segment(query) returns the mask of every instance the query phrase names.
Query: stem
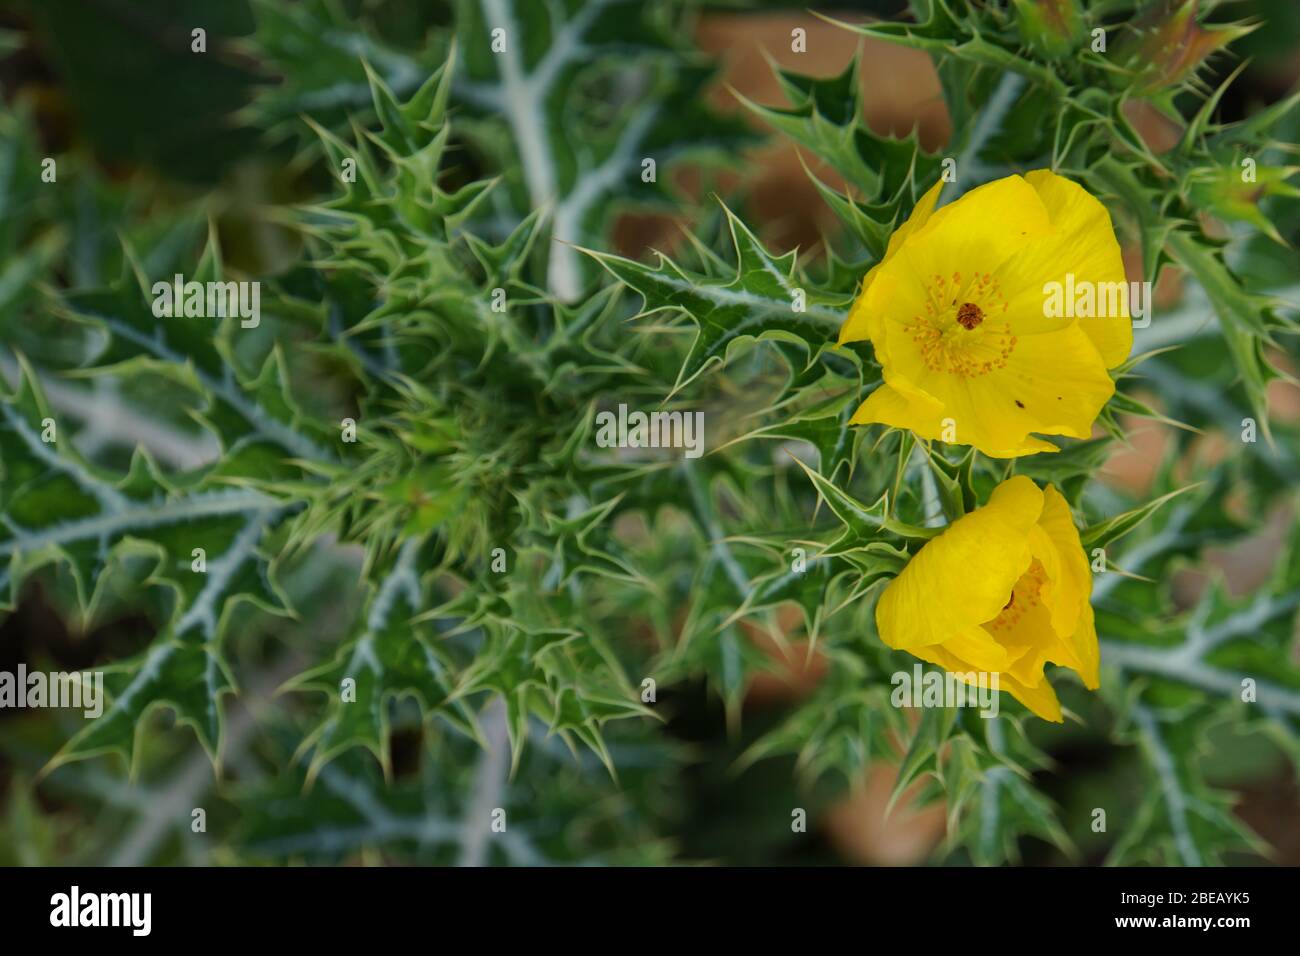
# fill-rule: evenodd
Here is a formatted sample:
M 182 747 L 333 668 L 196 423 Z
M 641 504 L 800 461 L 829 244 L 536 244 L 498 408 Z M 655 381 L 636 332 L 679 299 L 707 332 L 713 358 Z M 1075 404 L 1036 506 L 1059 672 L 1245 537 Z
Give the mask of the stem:
M 501 805 L 509 766 L 508 752 L 509 748 L 507 714 L 504 701 L 498 698 L 490 704 L 484 718 L 484 730 L 488 745 L 476 768 L 473 791 L 462 822 L 459 866 L 479 867 L 487 864 L 487 845 L 492 811 Z
M 969 188 L 962 183 L 978 185 L 984 182 L 991 169 L 979 161 L 978 156 L 1000 126 L 1024 89 L 1026 80 L 1018 74 L 1006 72 L 980 113 L 970 137 L 957 159 L 956 165 L 958 178 L 956 188 L 940 195 L 937 206 L 942 206 L 960 197 Z

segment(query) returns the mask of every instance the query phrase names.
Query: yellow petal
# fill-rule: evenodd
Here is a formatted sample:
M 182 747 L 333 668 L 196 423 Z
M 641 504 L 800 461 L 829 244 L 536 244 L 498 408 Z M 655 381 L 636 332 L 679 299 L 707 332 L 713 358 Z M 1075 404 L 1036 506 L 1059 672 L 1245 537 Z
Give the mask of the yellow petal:
M 1007 692 L 1042 719 L 1054 722 L 1063 722 L 1059 702 L 1052 686 L 1048 680 L 1042 679 L 1035 685 L 1029 685 L 1017 680 L 1013 674 L 1001 671 L 998 675 L 998 690 Z M 939 666 L 949 673 L 960 676 L 975 669 L 940 645 L 908 649 L 914 656 Z
M 1043 602 L 1054 608 L 1058 596 L 1057 582 L 1061 575 L 1061 557 L 1056 544 L 1043 528 L 1041 515 L 1039 524 L 1031 531 L 1030 546 L 1035 559 L 1042 565 L 1047 580 L 1043 586 L 1042 593 L 1047 596 Z M 1072 618 L 1067 622 L 1066 631 L 1073 627 L 1076 618 Z M 1045 503 L 1050 486 L 1044 486 Z M 1054 627 L 1058 620 L 1054 617 Z
M 1093 689 L 1099 687 L 1099 668 L 1100 652 L 1090 600 L 1092 585 L 1091 569 L 1066 501 L 1053 486 L 1049 485 L 1044 489 L 1044 504 L 1038 524 L 1055 545 L 1061 559 L 1060 570 L 1054 581 L 1050 599 L 1054 630 L 1061 635 L 1072 652 L 1073 660 L 1053 660 L 1077 670 L 1086 687 Z
M 1126 273 L 1110 216 L 1104 205 L 1080 186 L 1047 170 L 1037 170 L 1024 177 L 1036 192 L 1052 221 L 1049 235 L 1026 245 L 1013 259 L 1007 261 L 1001 274 L 1008 286 L 1014 281 L 1019 294 L 1009 297 L 1013 309 L 1025 309 L 1041 316 L 1046 296 L 1043 287 L 1050 282 L 1066 284 L 1066 273 L 1073 273 L 1075 286 L 1085 281 L 1093 284 L 1093 289 L 1108 289 L 1113 282 L 1128 290 Z M 1129 310 L 1125 307 L 1116 310 L 1119 314 L 1078 319 L 1080 326 L 1095 346 L 1109 369 L 1117 366 L 1127 358 L 1132 348 L 1133 336 Z
M 983 392 L 985 414 L 995 417 L 1004 434 L 1017 434 L 1027 431 L 1081 438 L 1089 438 L 1096 415 L 1115 392 L 1115 385 L 1092 343 L 1076 324 L 1053 333 L 1019 336 L 1003 367 L 970 382 L 970 389 Z
M 1012 664 L 1012 657 L 1004 646 L 997 642 L 989 632 L 980 627 L 968 627 L 949 636 L 942 645 L 944 649 L 969 666 L 963 669 L 993 673 L 1008 669 Z
M 999 676 L 999 688 L 1008 692 L 1040 718 L 1053 722 L 1062 723 L 1063 719 L 1059 701 L 1050 682 L 1044 678 L 1037 686 L 1028 686 L 1018 681 L 1010 674 L 1004 673 Z
M 1060 449 L 1051 443 L 1027 434 L 998 445 L 987 438 L 986 432 L 978 429 L 973 432 L 958 428 L 954 434 L 944 426 L 946 421 L 958 422 L 957 415 L 933 398 L 926 399 L 902 393 L 886 383 L 871 393 L 850 419 L 850 424 L 868 424 L 877 423 L 910 430 L 921 438 L 942 441 L 952 434 L 955 442 L 973 445 L 991 458 L 1011 458 L 1041 453 L 1055 453 Z M 975 417 L 968 414 L 964 418 L 968 421 L 975 421 Z
M 992 271 L 1033 239 L 1047 233 L 1051 224 L 1046 209 L 1033 188 L 1020 176 L 1012 176 L 978 187 L 950 205 L 933 212 L 942 183 L 936 183 L 921 199 L 908 221 L 891 236 L 884 258 L 867 273 L 857 299 L 840 333 L 839 344 L 870 338 L 879 352 L 879 324 L 886 316 L 905 321 L 916 313 L 915 301 L 900 302 L 897 297 L 899 286 L 923 293 L 924 280 L 935 274 L 949 275 L 956 263 L 971 271 Z M 880 281 L 903 257 L 911 260 L 896 277 L 897 285 L 890 287 L 890 295 L 880 295 Z
M 880 267 L 878 263 L 869 270 L 863 281 L 862 290 L 852 305 L 848 316 L 839 333 L 838 344 L 842 345 L 849 342 L 866 340 L 870 338 L 868 313 L 865 291 L 873 282 Z
M 923 228 L 916 231 L 899 251 L 899 257 L 917 252 L 925 258 L 918 266 L 921 275 L 926 276 L 935 271 L 945 274 L 955 270 L 992 271 L 1031 242 L 1050 233 L 1052 227 L 1047 209 L 1036 190 L 1022 177 L 1013 175 L 980 186 L 932 214 Z
M 893 427 L 909 429 L 923 438 L 940 439 L 938 429 L 944 415 L 942 403 L 930 397 L 916 394 L 908 395 L 898 391 L 886 383 L 875 389 L 859 407 L 850 420 L 850 424 L 882 423 Z
M 984 506 L 962 517 L 920 550 L 882 593 L 876 609 L 877 627 L 884 643 L 937 665 L 964 680 L 966 674 L 997 673 L 1000 687 L 1046 721 L 1061 722 L 1062 712 L 1055 691 L 1044 673 L 1045 663 L 1057 663 L 1077 670 L 1088 687 L 1096 689 L 1099 657 L 1092 608 L 1088 602 L 1092 576 L 1065 499 L 1051 485 L 1041 490 L 1026 476 L 1014 476 L 999 484 Z
M 1090 603 L 1084 603 L 1078 625 L 1068 641 L 1079 661 L 1078 665 L 1072 665 L 1088 689 L 1095 690 L 1100 685 L 1099 675 L 1100 653 L 1098 637 L 1096 632 L 1094 611 Z
M 884 643 L 900 649 L 942 644 L 997 616 L 1013 586 L 1031 562 L 1029 535 L 1042 510 L 1042 492 L 1025 476 L 1015 476 L 1000 484 L 985 506 L 958 519 L 939 536 L 926 543 L 882 593 L 876 609 L 877 628 Z
M 1029 573 L 1017 583 L 1006 605 L 995 619 L 984 624 L 985 629 L 1007 652 L 1012 661 L 1004 670 L 1023 685 L 1035 687 L 1043 681 L 1043 666 L 1053 653 L 1058 653 L 1060 641 L 1052 626 L 1050 611 L 1043 599 L 1040 583 L 1043 579 L 1044 569 L 1040 563 L 1031 565 Z
M 1095 416 L 1115 389 L 1093 341 L 1075 325 L 1044 320 L 1041 294 L 1014 310 L 1003 299 L 996 279 L 988 292 L 975 293 L 970 286 L 978 276 L 988 280 L 1046 229 L 1046 212 L 1032 187 L 1015 176 L 980 188 L 933 215 L 876 274 L 854 309 L 867 327 L 889 391 L 868 400 L 854 419 L 859 422 L 877 421 L 911 429 L 923 437 L 966 443 L 995 458 L 1057 450 L 1052 444 L 1030 437 L 1032 433 L 1088 437 Z M 959 298 L 976 297 L 989 309 L 977 330 L 962 328 L 953 318 Z M 944 419 L 952 419 L 957 433 L 945 435 Z M 995 206 L 1009 209 L 995 216 Z
M 902 246 L 910 235 L 926 224 L 937 202 L 943 183 L 942 178 L 930 188 L 917 203 L 907 221 L 890 236 L 885 254 L 877 265 L 872 267 L 865 276 L 860 291 L 840 332 L 838 343 L 842 344 L 853 341 L 860 341 L 871 337 L 871 312 L 866 307 L 866 293 L 878 275 L 881 268 Z
M 1123 289 L 1125 277 L 1118 247 L 1106 208 L 1076 184 L 1043 169 L 1025 177 L 1011 176 L 980 187 L 946 207 L 934 211 L 938 187 L 929 191 L 907 223 L 892 237 L 886 257 L 868 275 L 841 334 L 841 341 L 870 338 L 885 382 L 856 412 L 853 423 L 877 422 L 910 429 L 923 438 L 969 444 L 993 458 L 1057 451 L 1041 434 L 1088 438 L 1096 417 L 1115 389 L 1106 370 L 1122 361 L 1131 348 L 1132 332 L 1126 309 L 1108 318 L 1064 318 L 1045 314 L 1044 282 L 1066 279 Z
M 939 179 L 921 198 L 917 203 L 908 219 L 890 238 L 884 259 L 886 260 L 897 251 L 910 236 L 927 224 L 934 210 L 943 185 L 943 180 Z
M 987 674 L 998 673 L 1000 669 L 996 667 L 984 667 L 952 650 L 950 644 L 908 648 L 908 653 L 922 660 L 932 663 L 957 676 L 965 683 L 972 683 L 965 680 L 965 676 L 974 673 L 978 683 L 978 675 L 982 673 Z M 1006 653 L 1002 650 L 1000 658 L 1005 659 Z M 982 656 L 981 652 L 975 656 Z
M 877 422 L 910 429 L 922 437 L 971 445 L 990 457 L 1005 458 L 1058 450 L 1053 444 L 1031 437 L 1031 433 L 1087 438 L 1093 421 L 1115 389 L 1092 343 L 1075 325 L 1057 332 L 1019 338 L 1005 360 L 1005 366 L 981 375 L 927 374 L 926 358 L 916 344 L 904 342 L 896 349 L 890 346 L 883 373 L 889 392 L 874 391 L 852 419 L 855 423 Z M 885 341 L 895 341 L 892 322 Z M 915 386 L 924 381 L 924 391 Z

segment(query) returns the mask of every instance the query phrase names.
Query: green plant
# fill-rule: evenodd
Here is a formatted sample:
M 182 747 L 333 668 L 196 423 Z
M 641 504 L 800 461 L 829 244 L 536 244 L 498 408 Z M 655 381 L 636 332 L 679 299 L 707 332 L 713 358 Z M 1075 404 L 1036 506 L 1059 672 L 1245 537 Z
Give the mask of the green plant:
M 716 203 L 677 252 L 648 263 L 608 252 L 614 210 L 679 203 L 665 170 L 685 160 L 713 165 L 750 135 L 700 104 L 709 69 L 679 44 L 684 7 L 615 1 L 555 4 L 466 0 L 420 51 L 403 51 L 326 3 L 257 6 L 258 30 L 244 43 L 285 81 L 245 113 L 317 174 L 318 198 L 275 214 L 303 246 L 293 264 L 262 284 L 259 323 L 155 314 L 156 281 L 231 281 L 219 212 L 192 203 L 148 214 L 88 169 L 61 172 L 57 191 L 28 174 L 6 181 L 0 317 L 13 384 L 0 419 L 0 582 L 11 605 L 36 575 L 68 614 L 90 624 L 135 607 L 159 625 L 151 642 L 106 667 L 107 711 L 77 731 L 43 724 L 18 746 L 51 788 L 104 801 L 103 752 L 121 753 L 137 778 L 166 779 L 186 740 L 159 732 L 151 712 L 170 708 L 205 749 L 166 826 L 186 827 L 210 757 L 241 778 L 218 791 L 216 859 L 336 860 L 357 852 L 435 862 L 662 861 L 674 859 L 691 749 L 663 731 L 661 701 L 703 680 L 739 734 L 744 693 L 753 675 L 778 666 L 752 634 L 788 641 L 778 608 L 797 606 L 809 648 L 830 664 L 817 690 L 734 754 L 750 774 L 782 758 L 785 803 L 855 784 L 872 763 L 898 764 L 898 792 L 920 778 L 948 808 L 947 858 L 990 864 L 1015 858 L 1029 835 L 1069 853 L 1102 845 L 1112 862 L 1217 863 L 1260 847 L 1198 765 L 1206 743 L 1258 732 L 1293 763 L 1300 734 L 1300 673 L 1289 654 L 1300 583 L 1300 531 L 1293 525 L 1270 582 L 1243 600 L 1214 585 L 1188 610 L 1171 593 L 1180 566 L 1260 525 L 1277 502 L 1295 504 L 1296 427 L 1268 423 L 1267 386 L 1281 375 L 1270 353 L 1294 327 L 1275 277 L 1295 268 L 1294 253 L 1273 240 L 1297 225 L 1289 187 L 1283 139 L 1295 128 L 1295 96 L 1236 125 L 1214 119 L 1224 90 L 1200 85 L 1196 45 L 1168 64 L 1143 45 L 1197 12 L 1193 3 L 1142 13 L 1123 0 L 1076 6 L 1061 29 L 1032 15 L 1048 4 L 917 0 L 914 22 L 845 25 L 932 54 L 957 136 L 945 155 L 873 133 L 862 119 L 854 66 L 830 79 L 778 72 L 790 108 L 749 107 L 847 184 L 815 183 L 844 226 L 819 258 L 771 251 L 731 204 Z M 949 158 L 960 189 L 1013 171 L 1050 166 L 1106 201 L 1152 282 L 1172 263 L 1201 289 L 1142 336 L 1102 417 L 1106 434 L 1012 463 L 848 419 L 881 372 L 868 343 L 834 344 L 859 284 Z M 971 511 L 1009 471 L 1057 485 L 1081 520 L 1084 547 L 1105 549 L 1092 594 L 1102 640 L 1102 697 L 1061 691 L 1086 733 L 1109 735 L 1147 782 L 1136 805 L 1123 787 L 1057 798 L 1045 784 L 1061 734 L 1014 705 L 993 721 L 954 707 L 926 708 L 916 723 L 890 702 L 892 674 L 912 664 L 874 635 L 873 599 L 941 525 Z M 1133 417 L 1221 425 L 1233 437 L 1253 418 L 1264 440 L 1185 473 L 1175 464 L 1191 437 L 1177 438 L 1148 498 L 1129 500 L 1093 480 Z M 619 405 L 705 413 L 708 455 L 695 459 L 607 450 L 595 442 L 596 413 Z M 165 859 L 165 835 L 135 831 L 138 840 L 89 840 L 85 859 Z M 1155 154 L 1132 122 L 1131 102 L 1179 119 L 1184 131 L 1174 149 Z M 4 118 L 8 168 L 39 168 L 33 130 L 20 112 Z M 59 819 L 34 828 L 21 784 L 10 806 L 36 857 L 57 854 Z M 105 438 L 97 388 L 149 412 Z M 1093 807 L 1124 807 L 1127 823 L 1108 839 L 1091 829 Z M 1240 223 L 1230 245 L 1205 230 L 1202 210 Z M 88 209 L 116 222 L 121 244 L 84 223 Z M 497 807 L 510 819 L 504 841 L 485 839 Z M 1255 160 L 1259 190 L 1240 189 L 1242 160 Z M 261 724 L 234 700 L 257 706 L 280 689 Z M 768 810 L 768 826 L 788 830 L 790 805 Z M 1229 25 L 1209 49 L 1246 32 Z

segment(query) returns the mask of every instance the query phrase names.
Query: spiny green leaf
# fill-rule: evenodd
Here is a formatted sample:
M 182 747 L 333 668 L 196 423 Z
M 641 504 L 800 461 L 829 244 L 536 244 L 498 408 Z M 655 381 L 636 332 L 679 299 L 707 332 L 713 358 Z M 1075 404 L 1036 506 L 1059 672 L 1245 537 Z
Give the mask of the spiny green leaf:
M 676 388 L 682 388 L 711 365 L 725 361 L 734 346 L 751 339 L 774 338 L 805 346 L 809 361 L 827 344 L 846 317 L 843 298 L 825 295 L 806 285 L 795 272 L 795 252 L 776 257 L 766 250 L 749 229 L 727 210 L 727 214 L 737 261 L 735 276 L 725 281 L 686 272 L 662 255 L 656 268 L 614 255 L 584 250 L 617 278 L 643 296 L 642 315 L 665 310 L 685 314 L 697 325 L 697 335 L 679 373 Z

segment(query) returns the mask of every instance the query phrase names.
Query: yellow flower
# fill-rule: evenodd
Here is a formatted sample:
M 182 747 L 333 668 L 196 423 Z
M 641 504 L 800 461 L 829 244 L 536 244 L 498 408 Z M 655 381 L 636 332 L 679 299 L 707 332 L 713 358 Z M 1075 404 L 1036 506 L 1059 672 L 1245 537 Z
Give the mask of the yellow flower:
M 1043 719 L 1061 722 L 1060 704 L 1042 669 L 1047 661 L 1075 670 L 1090 690 L 1099 686 L 1099 649 L 1090 597 L 1092 583 L 1089 566 L 1065 500 L 1050 484 L 1042 491 L 1027 477 L 1014 475 L 996 488 L 987 504 L 955 521 L 937 537 L 927 542 L 883 592 L 876 608 L 877 629 L 884 643 L 944 668 L 958 677 L 976 672 L 999 675 L 998 685 Z
M 1115 390 L 1108 370 L 1125 361 L 1133 344 L 1127 285 L 1119 248 L 1106 208 L 1081 187 L 1044 169 L 991 182 L 936 211 L 939 183 L 920 200 L 909 220 L 892 235 L 885 256 L 868 274 L 840 335 L 840 343 L 870 339 L 885 379 L 854 414 L 853 424 L 881 423 L 911 430 L 921 437 L 972 445 L 988 456 L 1005 458 L 1058 449 L 1032 433 L 1088 438 L 1095 417 Z M 1070 316 L 1096 311 L 1112 313 L 1106 317 L 1051 317 L 1048 289 L 1091 289 L 1088 308 L 1055 310 Z

